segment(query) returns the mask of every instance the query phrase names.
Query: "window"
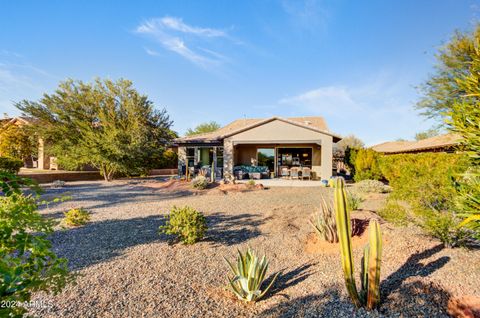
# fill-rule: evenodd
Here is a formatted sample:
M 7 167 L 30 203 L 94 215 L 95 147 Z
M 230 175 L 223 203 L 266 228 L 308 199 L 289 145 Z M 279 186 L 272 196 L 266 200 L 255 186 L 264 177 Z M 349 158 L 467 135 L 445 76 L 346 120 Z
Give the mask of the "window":
M 190 167 L 194 166 L 195 148 L 191 147 L 187 147 L 186 150 L 186 159 L 188 163 L 189 168 Z
M 216 151 L 217 161 L 217 167 L 219 168 L 223 168 L 223 147 L 217 147 L 217 153 Z
M 274 171 L 275 152 L 274 148 L 258 148 L 257 151 L 257 165 L 260 166 L 264 166 L 268 167 L 270 171 Z

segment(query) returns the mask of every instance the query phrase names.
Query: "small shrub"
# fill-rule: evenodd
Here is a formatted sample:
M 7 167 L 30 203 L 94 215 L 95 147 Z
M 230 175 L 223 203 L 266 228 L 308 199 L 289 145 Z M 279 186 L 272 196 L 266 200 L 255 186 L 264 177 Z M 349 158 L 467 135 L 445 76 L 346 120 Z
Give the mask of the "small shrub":
M 249 179 L 246 183 L 247 188 L 251 188 L 255 187 L 255 183 L 256 184 L 254 180 L 252 178 L 250 181 Z
M 331 243 L 335 243 L 338 242 L 338 237 L 335 216 L 334 211 L 331 205 L 328 204 L 322 196 L 322 202 L 320 211 L 312 216 L 310 222 L 317 234 L 321 239 Z
M 196 189 L 201 190 L 206 188 L 208 184 L 208 181 L 206 177 L 201 175 L 196 177 L 192 180 L 192 186 Z
M 439 239 L 446 247 L 453 247 L 464 246 L 471 240 L 472 234 L 470 230 L 459 227 L 459 219 L 454 215 L 444 211 L 427 211 L 423 213 L 423 219 L 422 226 L 428 234 Z
M 360 205 L 364 200 L 362 197 L 357 194 L 350 191 L 347 191 L 347 204 L 351 211 L 358 210 L 360 206 Z
M 80 208 L 78 209 L 71 209 L 68 211 L 64 213 L 65 217 L 64 221 L 66 225 L 71 226 L 80 226 L 86 224 L 89 220 L 90 222 L 90 213 L 86 210 L 84 208 Z
M 20 169 L 24 165 L 23 161 L 15 158 L 5 157 L 0 157 L 0 170 L 3 171 L 11 173 L 18 173 Z
M 390 192 L 391 188 L 380 181 L 376 180 L 363 180 L 361 181 L 356 183 L 355 186 L 358 191 L 365 193 L 385 193 Z
M 391 223 L 399 226 L 403 226 L 408 224 L 409 220 L 407 209 L 401 205 L 396 201 L 390 199 L 383 208 L 378 211 L 378 213 L 382 218 Z
M 185 244 L 193 244 L 203 238 L 205 232 L 207 228 L 205 216 L 193 208 L 187 206 L 180 208 L 174 206 L 166 217 L 166 224 L 160 227 L 160 232 L 169 235 L 175 235 Z
M 265 295 L 272 286 L 276 279 L 279 273 L 276 274 L 268 286 L 262 290 L 262 286 L 268 269 L 268 261 L 265 256 L 260 259 L 252 249 L 248 248 L 245 254 L 243 254 L 238 250 L 237 262 L 234 262 L 235 266 L 225 258 L 231 270 L 233 276 L 228 277 L 228 289 L 234 293 L 239 299 L 247 302 L 260 300 Z

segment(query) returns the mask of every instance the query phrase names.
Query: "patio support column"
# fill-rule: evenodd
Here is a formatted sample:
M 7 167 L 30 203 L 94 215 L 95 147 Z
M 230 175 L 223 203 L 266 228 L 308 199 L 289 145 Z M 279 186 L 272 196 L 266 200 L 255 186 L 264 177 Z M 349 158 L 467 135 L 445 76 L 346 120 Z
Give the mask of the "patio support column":
M 199 158 L 199 150 L 198 152 L 199 148 L 198 147 L 194 147 L 194 165 L 196 166 L 198 164 Z
M 329 136 L 323 140 L 322 139 L 321 148 L 321 177 L 322 179 L 326 179 L 328 180 L 332 175 L 332 171 L 333 163 L 332 165 L 333 157 L 333 151 L 332 147 L 333 143 L 333 137 Z M 330 140 L 325 140 L 328 139 L 329 138 Z
M 213 147 L 213 158 L 212 156 L 213 162 L 213 173 L 215 173 L 215 179 L 216 177 L 217 161 L 217 147 Z
M 177 156 L 178 154 L 178 175 L 181 176 L 184 174 L 182 172 L 182 168 L 185 164 L 186 166 L 186 147 L 182 146 L 179 146 Z
M 234 155 L 234 147 L 233 142 L 231 139 L 227 138 L 224 141 L 224 177 L 225 177 L 229 175 L 233 178 Z

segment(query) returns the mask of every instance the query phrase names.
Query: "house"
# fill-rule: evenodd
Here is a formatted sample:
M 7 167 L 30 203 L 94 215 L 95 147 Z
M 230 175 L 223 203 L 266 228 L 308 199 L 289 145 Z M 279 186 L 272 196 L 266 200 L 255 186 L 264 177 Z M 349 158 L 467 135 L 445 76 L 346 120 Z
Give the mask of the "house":
M 175 139 L 175 143 L 178 147 L 178 166 L 180 174 L 184 173 L 186 164 L 190 167 L 195 166 L 214 165 L 221 173 L 233 175 L 234 167 L 242 165 L 253 166 L 267 166 L 273 176 L 280 176 L 280 167 L 304 166 L 309 167 L 316 178 L 327 179 L 332 176 L 332 159 L 333 143 L 340 141 L 341 137 L 329 131 L 325 121 L 322 117 L 296 117 L 290 118 L 273 117 L 265 119 L 239 119 L 213 132 Z
M 449 133 L 417 141 L 400 141 L 386 142 L 370 147 L 376 151 L 385 154 L 415 153 L 428 152 L 454 152 L 456 148 L 460 143 L 461 136 L 451 133 Z

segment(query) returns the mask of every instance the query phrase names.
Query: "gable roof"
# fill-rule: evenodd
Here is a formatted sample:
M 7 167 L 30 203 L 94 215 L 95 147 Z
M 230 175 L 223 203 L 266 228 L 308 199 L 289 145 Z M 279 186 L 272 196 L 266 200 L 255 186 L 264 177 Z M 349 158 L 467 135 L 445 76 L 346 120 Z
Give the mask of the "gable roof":
M 447 134 L 436 136 L 418 141 L 401 141 L 387 142 L 376 145 L 371 147 L 374 151 L 385 153 L 399 153 L 410 152 L 425 151 L 444 148 L 449 148 L 458 145 L 461 139 L 459 135 L 451 133 Z
M 275 120 L 279 120 L 284 122 L 314 131 L 333 136 L 334 142 L 338 141 L 342 138 L 334 134 L 329 131 L 326 123 L 323 117 L 315 117 L 292 117 L 290 118 L 274 117 L 263 119 L 259 118 L 251 119 L 238 119 L 223 127 L 213 132 L 206 133 L 183 137 L 175 140 L 178 143 L 212 142 L 219 141 L 239 133 L 259 126 Z

